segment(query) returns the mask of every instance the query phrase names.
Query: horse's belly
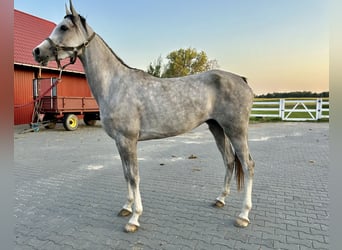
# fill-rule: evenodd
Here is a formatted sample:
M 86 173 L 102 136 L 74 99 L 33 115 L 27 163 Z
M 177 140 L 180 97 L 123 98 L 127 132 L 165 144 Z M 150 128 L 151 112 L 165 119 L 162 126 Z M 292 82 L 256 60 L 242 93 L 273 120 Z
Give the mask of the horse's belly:
M 183 111 L 185 112 L 173 113 L 154 114 L 149 117 L 144 117 L 141 121 L 140 131 L 139 136 L 139 140 L 157 139 L 169 137 L 178 135 L 189 131 L 196 127 L 205 122 L 208 118 L 207 112 L 198 112 L 194 113 Z

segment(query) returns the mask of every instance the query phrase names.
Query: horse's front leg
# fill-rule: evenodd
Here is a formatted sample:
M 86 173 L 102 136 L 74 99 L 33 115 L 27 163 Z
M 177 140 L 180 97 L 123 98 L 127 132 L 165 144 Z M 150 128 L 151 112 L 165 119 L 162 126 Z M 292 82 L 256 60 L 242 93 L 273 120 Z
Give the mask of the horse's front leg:
M 123 217 L 129 216 L 131 215 L 133 210 L 132 209 L 133 204 L 134 200 L 134 197 L 131 185 L 128 179 L 126 178 L 127 174 L 125 173 L 126 169 L 126 167 L 122 167 L 124 168 L 124 175 L 127 183 L 127 187 L 128 191 L 127 200 L 125 204 L 118 214 L 118 216 Z
M 134 212 L 128 223 L 125 227 L 125 232 L 135 232 L 140 225 L 138 221 L 141 214 L 143 210 L 140 193 L 139 186 L 140 181 L 139 172 L 137 161 L 137 140 L 127 138 L 122 136 L 122 137 L 116 139 L 117 146 L 119 151 L 122 163 L 125 178 L 127 182 L 128 188 L 128 192 L 127 201 L 123 207 L 123 209 L 119 212 L 119 216 L 127 216 Z M 132 211 L 132 206 L 134 203 L 134 208 Z

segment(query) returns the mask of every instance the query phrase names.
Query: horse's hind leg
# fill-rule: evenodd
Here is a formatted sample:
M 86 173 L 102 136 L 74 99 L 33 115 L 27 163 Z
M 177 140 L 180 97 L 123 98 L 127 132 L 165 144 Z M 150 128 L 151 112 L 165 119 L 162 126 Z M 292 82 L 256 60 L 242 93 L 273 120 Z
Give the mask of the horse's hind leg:
M 244 192 L 244 199 L 241 211 L 237 219 L 236 220 L 235 225 L 241 227 L 247 227 L 250 222 L 248 217 L 250 211 L 252 207 L 252 189 L 254 173 L 254 162 L 250 155 L 249 151 L 247 138 L 248 136 L 248 122 L 247 125 L 238 127 L 236 124 L 230 127 L 225 131 L 228 135 L 234 148 L 237 159 L 235 165 L 236 171 L 240 171 L 237 169 L 241 166 L 243 171 L 241 174 L 236 176 L 238 183 L 245 183 Z
M 209 129 L 213 135 L 215 139 L 218 148 L 222 156 L 226 170 L 224 181 L 224 184 L 222 193 L 217 197 L 215 203 L 213 204 L 217 207 L 223 207 L 225 204 L 225 198 L 229 195 L 230 191 L 230 183 L 232 178 L 234 167 L 234 153 L 229 140 L 225 134 L 223 128 L 214 120 L 210 120 L 206 122 L 209 126 Z

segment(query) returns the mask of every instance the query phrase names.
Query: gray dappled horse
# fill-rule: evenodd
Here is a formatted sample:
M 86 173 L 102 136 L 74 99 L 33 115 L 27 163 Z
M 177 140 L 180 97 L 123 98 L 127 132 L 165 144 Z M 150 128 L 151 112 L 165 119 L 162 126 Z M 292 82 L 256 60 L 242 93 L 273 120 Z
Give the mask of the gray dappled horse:
M 60 65 L 60 60 L 67 58 L 73 63 L 78 57 L 82 62 L 90 88 L 99 106 L 103 126 L 108 135 L 115 140 L 121 159 L 125 178 L 127 182 L 128 190 L 127 200 L 118 216 L 132 216 L 124 229 L 128 232 L 135 232 L 140 225 L 138 220 L 143 210 L 139 188 L 140 179 L 137 158 L 137 141 L 164 138 L 184 133 L 206 122 L 216 141 L 217 146 L 222 155 L 226 170 L 223 192 L 216 198 L 215 206 L 220 207 L 225 206 L 225 199 L 230 191 L 230 182 L 235 168 L 238 189 L 242 188 L 245 183 L 244 198 L 241 212 L 235 222 L 236 226 L 247 227 L 249 223 L 248 216 L 252 206 L 251 196 L 254 171 L 254 163 L 250 155 L 247 141 L 249 117 L 254 95 L 245 78 L 231 73 L 219 70 L 213 70 L 198 74 L 184 77 L 163 79 L 154 77 L 140 70 L 129 67 L 115 54 L 100 36 L 96 34 L 83 17 L 77 13 L 70 0 L 70 10 L 66 7 L 66 16 L 55 28 L 49 37 L 33 50 L 34 59 L 42 65 L 54 60 Z

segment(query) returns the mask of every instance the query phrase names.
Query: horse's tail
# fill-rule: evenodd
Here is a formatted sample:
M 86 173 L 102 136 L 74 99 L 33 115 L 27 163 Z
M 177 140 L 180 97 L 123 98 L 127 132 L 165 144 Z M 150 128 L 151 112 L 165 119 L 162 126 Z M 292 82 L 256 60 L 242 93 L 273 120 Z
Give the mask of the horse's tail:
M 244 173 L 243 168 L 241 162 L 235 152 L 235 175 L 237 186 L 237 190 L 240 191 L 244 186 Z

